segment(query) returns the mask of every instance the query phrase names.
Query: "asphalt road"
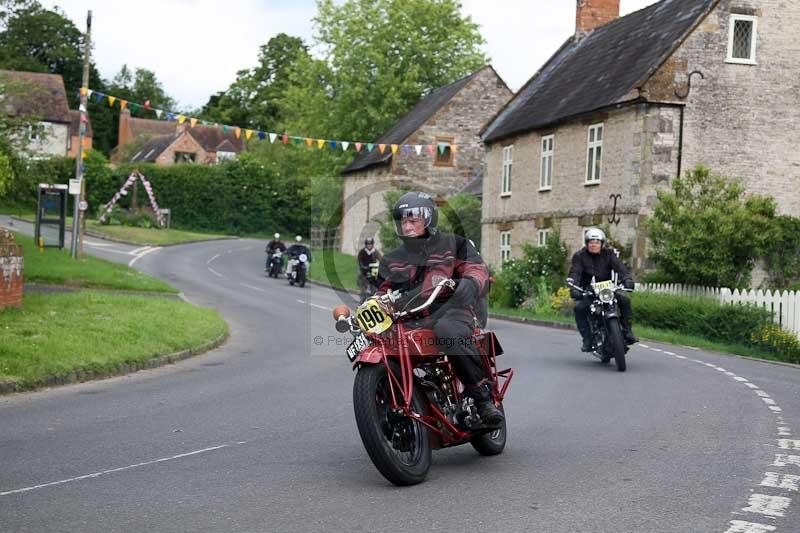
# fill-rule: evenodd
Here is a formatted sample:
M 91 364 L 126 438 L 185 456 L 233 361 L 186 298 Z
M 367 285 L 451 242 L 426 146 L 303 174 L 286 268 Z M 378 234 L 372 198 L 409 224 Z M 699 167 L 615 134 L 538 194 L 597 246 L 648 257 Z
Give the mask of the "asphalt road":
M 302 289 L 263 276 L 263 243 L 237 239 L 147 250 L 97 241 L 86 250 L 133 266 L 179 287 L 190 302 L 219 309 L 231 327 L 231 338 L 222 348 L 178 364 L 104 381 L 0 398 L 0 531 L 348 531 L 475 530 L 571 532 L 800 532 L 800 369 L 673 346 L 645 343 L 630 350 L 628 372 L 620 373 L 579 352 L 577 333 L 491 320 L 505 350 L 501 362 L 517 370 L 505 403 L 510 439 L 503 455 L 484 459 L 468 445 L 434 452 L 434 463 L 426 483 L 402 489 L 389 485 L 372 465 L 360 441 L 352 413 L 352 372 L 343 352 L 349 337 L 336 334 L 329 310 L 348 297 L 314 285 Z

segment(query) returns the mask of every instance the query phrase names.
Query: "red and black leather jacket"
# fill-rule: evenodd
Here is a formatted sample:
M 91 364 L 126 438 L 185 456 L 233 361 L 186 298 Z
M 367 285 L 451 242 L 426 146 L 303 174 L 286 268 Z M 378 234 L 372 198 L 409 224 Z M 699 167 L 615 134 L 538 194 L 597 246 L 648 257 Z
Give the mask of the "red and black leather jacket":
M 412 307 L 423 303 L 429 295 L 433 287 L 443 279 L 455 279 L 470 278 L 478 284 L 480 296 L 485 296 L 489 290 L 489 271 L 478 252 L 468 239 L 452 234 L 435 232 L 431 237 L 416 239 L 406 239 L 403 245 L 388 253 L 381 261 L 378 278 L 378 293 L 385 293 L 391 290 L 399 290 L 404 293 L 401 304 L 415 298 Z M 445 303 L 452 293 L 449 289 L 444 289 L 434 304 L 423 312 L 426 316 L 434 312 Z

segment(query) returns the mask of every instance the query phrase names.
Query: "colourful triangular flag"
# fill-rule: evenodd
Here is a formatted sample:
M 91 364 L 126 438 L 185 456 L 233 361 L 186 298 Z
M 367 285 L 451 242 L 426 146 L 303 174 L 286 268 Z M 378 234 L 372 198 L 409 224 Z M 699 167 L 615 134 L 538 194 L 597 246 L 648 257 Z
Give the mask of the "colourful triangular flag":
M 124 110 L 127 105 L 128 102 L 125 100 L 121 100 L 120 103 L 120 110 Z
M 172 121 L 175 120 L 175 116 L 172 112 L 168 112 L 167 115 L 167 119 L 168 121 Z
M 109 106 L 112 108 L 115 102 L 116 98 L 112 96 L 108 96 Z
M 182 114 L 178 116 L 178 122 L 179 124 L 183 124 L 183 123 L 186 119 L 186 117 Z
M 337 141 L 333 140 L 332 140 L 328 143 L 331 149 L 335 150 L 337 146 Z
M 163 110 L 156 109 L 155 111 L 157 118 L 159 118 L 160 119 L 163 112 L 161 111 Z
M 252 131 L 254 130 L 247 129 L 245 135 L 245 136 L 248 141 L 252 136 L 254 132 Z
M 374 145 L 373 143 L 369 143 L 368 142 L 367 147 L 368 152 L 370 152 L 374 149 Z
M 313 145 L 313 139 L 311 138 L 305 138 L 305 143 L 310 149 Z
M 198 119 L 194 118 L 190 118 L 190 124 L 193 129 L 198 121 Z
M 96 92 L 94 94 L 96 102 L 97 104 L 101 103 L 104 97 L 104 96 L 102 93 Z
M 264 140 L 266 136 L 266 133 L 262 131 L 259 131 L 258 133 L 258 137 L 260 140 Z
M 281 137 L 281 141 L 284 145 L 288 144 L 289 138 L 287 134 L 283 134 Z
M 384 153 L 386 146 L 385 144 L 379 144 L 378 146 L 380 153 Z
M 444 154 L 445 149 L 447 148 L 447 144 L 445 143 L 438 143 L 438 150 L 440 154 Z
M 303 143 L 304 139 L 305 138 L 294 136 L 292 136 L 292 141 L 293 145 L 299 145 Z
M 277 134 L 275 133 L 269 133 L 269 135 L 270 143 L 274 143 L 275 139 L 277 138 Z
M 237 139 L 240 138 L 241 132 L 241 128 L 237 127 L 236 128 L 234 131 L 235 135 Z
M 223 133 L 227 133 L 228 129 L 229 129 L 227 125 L 223 125 Z
M 94 91 L 90 89 L 87 89 L 87 97 L 91 97 Z
M 391 150 L 393 154 L 396 154 L 398 150 L 398 145 L 396 144 L 391 144 Z
M 348 148 L 350 143 L 346 141 L 344 141 L 340 143 L 343 151 L 347 151 Z
M 455 154 L 457 150 L 457 146 L 452 144 L 451 143 L 450 148 L 452 153 Z
M 81 96 L 85 96 L 87 93 L 88 89 L 83 87 L 81 87 L 79 91 L 79 92 Z
M 414 148 L 417 156 L 421 155 L 422 147 L 421 145 L 415 145 Z
M 435 149 L 434 145 L 426 145 L 426 148 L 428 152 L 430 155 L 434 155 L 435 151 Z
M 355 151 L 359 153 L 362 147 L 362 143 L 360 142 L 356 142 L 355 145 Z
M 325 143 L 325 140 L 323 139 L 318 139 L 317 141 L 317 145 L 319 149 L 322 149 Z

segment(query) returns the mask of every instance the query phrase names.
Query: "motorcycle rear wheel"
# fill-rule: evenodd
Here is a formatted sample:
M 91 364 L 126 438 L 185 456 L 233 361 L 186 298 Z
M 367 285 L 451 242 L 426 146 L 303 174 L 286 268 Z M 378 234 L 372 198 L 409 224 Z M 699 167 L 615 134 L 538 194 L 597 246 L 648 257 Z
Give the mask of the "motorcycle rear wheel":
M 392 413 L 388 371 L 384 364 L 360 366 L 356 374 L 353 390 L 354 411 L 358 429 L 365 448 L 374 465 L 385 478 L 395 485 L 404 486 L 418 484 L 424 480 L 431 466 L 431 449 L 430 436 L 426 427 L 414 420 Z M 414 386 L 412 400 L 412 407 L 415 412 L 423 414 L 425 405 L 421 391 Z M 393 372 L 399 376 L 399 368 L 393 364 Z
M 490 456 L 497 455 L 503 452 L 506 443 L 507 435 L 507 428 L 505 418 L 499 428 L 491 432 L 481 434 L 470 439 L 470 443 L 479 454 L 485 456 Z M 504 409 L 501 404 L 499 408 L 504 414 Z
M 625 356 L 626 348 L 623 337 L 620 324 L 618 319 L 614 318 L 608 320 L 607 324 L 608 334 L 607 342 L 615 361 L 618 372 L 624 372 L 626 369 L 626 361 Z

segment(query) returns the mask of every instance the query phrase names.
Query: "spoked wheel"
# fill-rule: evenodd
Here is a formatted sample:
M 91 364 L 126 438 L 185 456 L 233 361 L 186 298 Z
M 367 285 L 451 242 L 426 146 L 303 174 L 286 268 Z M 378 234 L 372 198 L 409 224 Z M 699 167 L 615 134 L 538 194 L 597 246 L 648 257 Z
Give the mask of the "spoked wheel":
M 472 438 L 470 442 L 474 449 L 480 454 L 486 456 L 498 455 L 503 451 L 506 443 L 507 435 L 507 429 L 505 418 L 498 428 Z M 501 404 L 499 408 L 504 414 L 504 409 Z
M 431 450 L 430 437 L 426 428 L 418 422 L 393 411 L 388 373 L 384 364 L 360 366 L 354 381 L 353 398 L 356 421 L 362 441 L 374 465 L 385 478 L 396 485 L 405 486 L 419 483 L 424 480 L 431 465 Z M 414 387 L 412 403 L 413 410 L 420 414 L 424 412 L 424 402 L 420 391 Z M 398 368 L 393 365 L 393 371 L 399 376 Z
M 618 371 L 623 372 L 626 370 L 626 358 L 625 360 L 626 346 L 622 334 L 621 327 L 618 319 L 609 319 L 607 324 L 608 330 L 608 337 L 606 341 L 615 360 L 616 366 Z

